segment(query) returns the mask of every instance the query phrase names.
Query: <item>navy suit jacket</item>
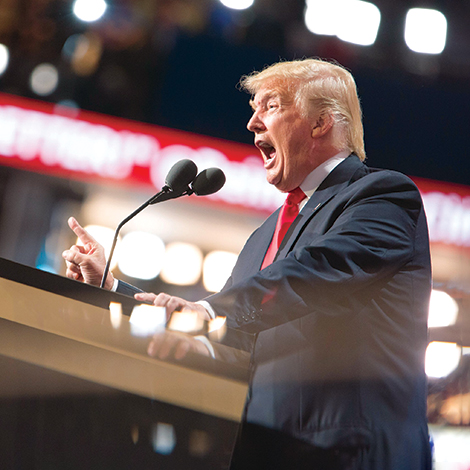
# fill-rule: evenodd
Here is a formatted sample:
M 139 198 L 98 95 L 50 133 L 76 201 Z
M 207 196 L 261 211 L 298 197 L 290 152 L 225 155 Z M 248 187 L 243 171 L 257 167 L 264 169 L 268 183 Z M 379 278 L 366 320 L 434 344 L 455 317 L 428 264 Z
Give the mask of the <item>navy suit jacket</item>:
M 430 458 L 426 414 L 426 379 L 424 371 L 424 355 L 427 342 L 427 316 L 431 279 L 428 233 L 421 196 L 410 178 L 392 171 L 370 169 L 352 154 L 333 170 L 309 200 L 289 230 L 273 264 L 259 271 L 275 227 L 278 211 L 273 214 L 249 238 L 224 289 L 206 299 L 218 314 L 227 316 L 227 326 L 255 334 L 256 340 L 253 353 L 253 375 L 246 407 L 245 420 L 283 432 L 319 447 L 362 446 L 367 449 L 367 460 L 361 468 L 387 470 L 415 470 L 429 468 Z

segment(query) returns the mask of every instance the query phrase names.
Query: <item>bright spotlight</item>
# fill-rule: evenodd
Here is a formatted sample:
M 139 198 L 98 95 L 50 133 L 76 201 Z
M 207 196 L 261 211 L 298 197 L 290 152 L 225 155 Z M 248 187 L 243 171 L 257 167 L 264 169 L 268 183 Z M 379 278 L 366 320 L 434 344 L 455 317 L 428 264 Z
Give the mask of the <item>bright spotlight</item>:
M 205 257 L 203 268 L 203 281 L 205 289 L 210 292 L 217 292 L 221 290 L 231 273 L 237 259 L 237 254 L 223 251 L 213 251 Z
M 342 0 L 331 0 L 327 2 L 322 0 L 307 0 L 307 6 L 305 12 L 304 19 L 306 26 L 312 33 L 320 35 L 336 35 L 337 27 L 337 15 L 340 10 L 339 7 Z
M 331 0 L 327 2 L 320 0 L 307 0 L 307 6 L 305 13 L 304 20 L 307 27 L 311 32 L 321 35 L 335 35 L 342 40 L 360 45 L 370 45 L 374 43 L 376 39 L 381 18 L 380 10 L 372 3 L 360 0 Z
M 30 79 L 30 87 L 32 91 L 38 95 L 42 96 L 46 96 L 51 94 L 57 89 L 59 78 L 59 74 L 57 68 L 53 65 L 48 63 L 44 63 L 35 67 L 31 74 Z
M 246 9 L 250 7 L 254 4 L 254 0 L 220 0 L 220 4 L 221 3 L 225 6 L 232 9 L 242 10 Z
M 76 16 L 81 20 L 87 22 L 93 22 L 101 18 L 106 11 L 107 5 L 104 0 L 75 0 L 73 7 L 73 11 Z
M 143 279 L 147 280 L 155 278 L 160 272 L 162 266 L 165 250 L 165 246 L 163 242 L 158 236 L 144 232 L 135 231 L 127 234 L 123 237 L 120 248 L 119 259 L 118 265 L 121 272 L 126 275 L 138 279 Z
M 356 0 L 352 0 L 343 3 L 342 10 L 342 15 L 343 21 L 338 29 L 337 36 L 341 40 L 364 46 L 371 45 L 375 42 L 377 36 L 381 18 L 380 10 L 373 4 L 368 2 Z
M 447 30 L 447 22 L 446 18 L 441 12 L 431 9 L 413 8 L 408 11 L 406 16 L 405 29 L 405 41 L 408 47 L 415 52 L 433 54 L 439 54 L 445 49 Z
M 8 66 L 9 62 L 9 51 L 8 47 L 3 44 L 0 44 L 0 75 L 2 75 L 6 70 Z
M 197 283 L 200 277 L 201 273 L 203 257 L 201 250 L 197 246 L 186 243 L 175 242 L 167 245 L 164 260 L 164 264 L 160 276 L 163 281 L 170 284 L 179 285 L 192 285 Z
M 445 377 L 457 368 L 459 364 L 461 356 L 461 347 L 455 343 L 432 341 L 427 347 L 425 359 L 425 370 L 428 377 L 440 378 Z
M 455 324 L 459 310 L 457 302 L 448 294 L 445 292 L 432 289 L 429 308 L 428 327 L 446 327 Z

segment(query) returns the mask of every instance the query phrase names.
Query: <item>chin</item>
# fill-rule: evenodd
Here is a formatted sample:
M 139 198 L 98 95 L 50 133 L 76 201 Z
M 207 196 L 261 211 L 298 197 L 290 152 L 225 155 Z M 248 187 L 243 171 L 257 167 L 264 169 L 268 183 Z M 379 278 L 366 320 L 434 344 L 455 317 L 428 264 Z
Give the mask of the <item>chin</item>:
M 289 192 L 291 189 L 288 188 L 281 183 L 277 184 L 274 184 L 274 185 L 278 191 L 285 193 Z
M 271 176 L 268 174 L 266 179 L 268 183 L 274 186 L 278 190 L 281 192 L 287 192 L 291 189 L 289 188 L 288 188 L 285 180 L 284 180 L 277 174 Z

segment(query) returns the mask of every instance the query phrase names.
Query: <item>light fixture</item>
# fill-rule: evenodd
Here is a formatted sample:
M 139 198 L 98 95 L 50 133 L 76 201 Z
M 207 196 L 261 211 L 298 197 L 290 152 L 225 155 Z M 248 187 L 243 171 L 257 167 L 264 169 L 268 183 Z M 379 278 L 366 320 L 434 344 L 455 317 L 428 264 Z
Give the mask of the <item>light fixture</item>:
M 457 368 L 459 364 L 461 356 L 461 347 L 455 343 L 434 341 L 428 344 L 426 351 L 425 362 L 425 370 L 428 377 L 439 378 L 445 377 Z
M 220 4 L 221 3 L 225 6 L 232 9 L 242 10 L 247 9 L 253 5 L 254 4 L 254 0 L 220 0 Z
M 53 93 L 57 88 L 59 80 L 59 73 L 57 69 L 54 65 L 48 63 L 44 63 L 35 67 L 32 72 L 30 78 L 29 82 L 31 90 L 36 94 L 42 96 L 47 96 Z
M 335 35 L 342 40 L 364 46 L 373 44 L 376 39 L 381 19 L 380 11 L 377 6 L 369 2 L 358 0 L 331 0 L 327 2 L 320 0 L 307 0 L 307 6 L 305 11 L 304 20 L 307 27 L 311 32 L 321 35 Z
M 203 271 L 203 283 L 206 290 L 210 292 L 217 292 L 221 290 L 231 273 L 237 259 L 237 254 L 225 251 L 213 251 L 207 255 L 204 260 Z
M 380 11 L 377 6 L 369 2 L 357 0 L 351 0 L 343 2 L 341 15 L 343 20 L 339 25 L 336 35 L 341 40 L 359 45 L 366 46 L 374 44 L 377 36 L 381 18 Z
M 163 241 L 157 236 L 150 233 L 138 231 L 130 232 L 123 236 L 121 243 L 119 254 L 118 266 L 121 272 L 126 275 L 134 278 L 148 280 L 157 277 L 162 268 L 165 251 L 165 246 Z
M 457 302 L 450 295 L 445 292 L 433 289 L 431 293 L 429 308 L 428 323 L 428 327 L 446 327 L 455 324 L 459 310 Z
M 73 7 L 73 11 L 77 18 L 83 21 L 88 22 L 93 22 L 101 18 L 104 14 L 107 8 L 107 3 L 103 0 L 75 0 Z
M 203 257 L 201 250 L 197 246 L 187 243 L 175 242 L 167 245 L 165 252 L 163 266 L 160 275 L 161 279 L 167 283 L 177 285 L 192 285 L 197 283 L 200 277 L 201 273 Z
M 408 11 L 406 16 L 405 29 L 404 35 L 407 46 L 412 50 L 419 53 L 435 54 L 439 54 L 445 49 L 447 30 L 447 22 L 446 18 L 440 11 L 432 9 L 413 8 Z
M 0 75 L 2 75 L 6 70 L 8 66 L 9 62 L 9 51 L 8 47 L 3 44 L 0 44 Z
M 337 27 L 337 15 L 339 11 L 338 7 L 342 0 L 331 0 L 327 2 L 320 0 L 307 0 L 304 20 L 307 28 L 312 32 L 319 35 L 336 35 Z

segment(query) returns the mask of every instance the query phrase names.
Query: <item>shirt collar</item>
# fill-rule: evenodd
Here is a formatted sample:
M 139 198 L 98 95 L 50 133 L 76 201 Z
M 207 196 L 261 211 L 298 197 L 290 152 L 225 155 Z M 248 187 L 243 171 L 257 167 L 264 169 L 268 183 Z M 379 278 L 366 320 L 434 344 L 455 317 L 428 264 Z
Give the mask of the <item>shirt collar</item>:
M 313 170 L 304 180 L 299 186 L 309 199 L 316 190 L 333 169 L 343 161 L 350 155 L 350 150 L 344 150 L 324 162 Z

